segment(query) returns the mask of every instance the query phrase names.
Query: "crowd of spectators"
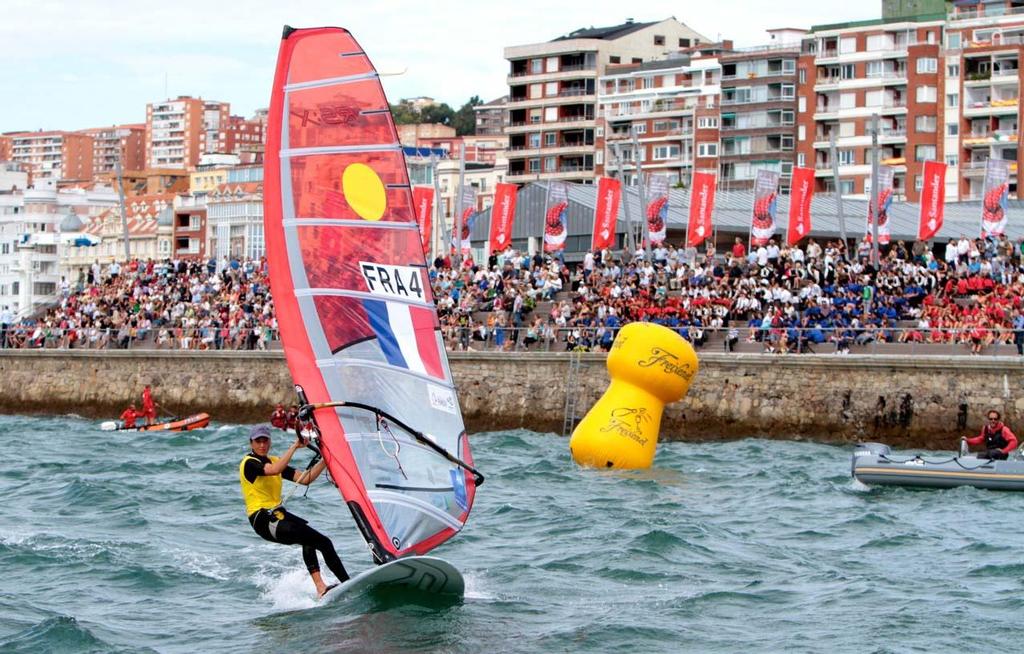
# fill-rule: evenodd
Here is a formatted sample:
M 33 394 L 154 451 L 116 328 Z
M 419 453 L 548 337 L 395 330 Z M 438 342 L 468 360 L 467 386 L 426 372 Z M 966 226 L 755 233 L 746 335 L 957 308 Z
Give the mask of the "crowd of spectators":
M 745 241 L 738 237 L 729 252 L 716 252 L 710 244 L 702 250 L 665 244 L 654 247 L 648 260 L 640 252 L 626 260 L 608 251 L 587 253 L 581 264 L 572 268 L 556 258 L 511 252 L 491 256 L 485 267 L 468 259 L 455 271 L 447 259 L 436 259 L 430 273 L 446 340 L 450 349 L 515 349 L 541 341 L 547 349 L 586 350 L 609 349 L 617 329 L 630 321 L 644 320 L 666 325 L 700 348 L 716 333 L 728 351 L 743 339 L 768 352 L 805 352 L 825 343 L 829 351 L 847 353 L 854 344 L 905 342 L 962 344 L 976 355 L 993 343 L 1024 343 L 1022 245 L 1003 236 L 972 240 L 964 237 L 940 244 L 894 242 L 880 246 L 879 265 L 871 265 L 871 243 L 863 242 L 850 252 L 842 240 L 808 240 L 800 247 L 788 247 L 773 240 L 748 251 Z
M 452 350 L 541 348 L 571 350 L 608 350 L 619 327 L 633 321 L 650 321 L 670 327 L 699 348 L 716 336 L 728 351 L 744 340 L 767 352 L 849 351 L 851 346 L 876 342 L 961 344 L 975 355 L 995 343 L 1015 343 L 1024 350 L 1024 319 L 1020 300 L 1024 289 L 1023 243 L 1014 244 L 1004 237 L 981 239 L 958 238 L 942 244 L 895 242 L 880 246 L 880 264 L 872 266 L 870 243 L 863 242 L 850 252 L 842 240 L 808 240 L 797 248 L 771 242 L 751 248 L 739 237 L 728 251 L 718 252 L 709 244 L 701 250 L 664 244 L 626 258 L 610 251 L 590 252 L 573 267 L 558 257 L 509 251 L 491 256 L 483 266 L 467 258 L 455 269 L 448 258 L 437 258 L 428 269 L 445 343 Z M 269 291 L 266 260 L 224 259 L 220 261 L 136 261 L 91 266 L 73 286 L 63 283 L 58 303 L 41 316 L 16 323 L 0 313 L 0 345 L 11 347 L 133 347 L 144 341 L 148 347 L 184 349 L 265 349 L 276 338 L 277 324 Z
M 275 338 L 277 324 L 270 296 L 266 260 L 244 260 L 224 258 L 219 262 L 214 259 L 205 262 L 176 260 L 114 262 L 105 267 L 96 262 L 73 284 L 62 282 L 57 303 L 40 315 L 17 322 L 0 318 L 0 322 L 7 325 L 0 334 L 3 346 L 17 348 L 127 348 L 143 344 L 154 348 L 194 350 L 219 349 L 264 349 Z

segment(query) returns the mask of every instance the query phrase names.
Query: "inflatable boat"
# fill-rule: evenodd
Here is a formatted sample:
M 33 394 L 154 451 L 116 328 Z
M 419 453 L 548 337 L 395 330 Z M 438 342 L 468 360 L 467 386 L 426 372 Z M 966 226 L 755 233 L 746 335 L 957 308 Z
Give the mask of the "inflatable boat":
M 976 457 L 963 451 L 958 455 L 954 454 L 941 458 L 926 458 L 920 455 L 910 456 L 893 456 L 890 447 L 880 443 L 863 443 L 856 446 L 852 458 L 851 473 L 854 478 L 867 485 L 889 485 L 934 488 L 949 488 L 961 486 L 971 486 L 984 489 L 1024 491 L 1024 460 L 1020 456 L 1020 451 L 1013 452 L 1009 460 L 993 460 Z
M 197 413 L 184 418 L 174 418 L 166 419 L 151 425 L 139 424 L 133 428 L 124 428 L 122 421 L 108 421 L 101 424 L 101 431 L 136 431 L 140 432 L 149 431 L 187 431 L 204 428 L 210 423 L 210 416 L 206 413 Z

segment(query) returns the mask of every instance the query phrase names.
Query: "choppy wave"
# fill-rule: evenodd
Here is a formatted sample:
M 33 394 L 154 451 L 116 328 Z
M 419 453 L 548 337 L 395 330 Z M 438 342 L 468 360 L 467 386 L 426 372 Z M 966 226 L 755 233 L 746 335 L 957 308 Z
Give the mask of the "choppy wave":
M 294 651 L 524 652 L 831 651 L 868 652 L 1016 650 L 1012 628 L 1024 606 L 1019 580 L 1024 571 L 1016 517 L 1024 507 L 1024 495 L 968 490 L 933 491 L 867 488 L 849 479 L 849 449 L 818 444 L 756 440 L 695 444 L 661 444 L 654 468 L 632 473 L 577 468 L 562 437 L 519 430 L 473 435 L 474 459 L 487 478 L 465 532 L 436 552 L 462 569 L 468 583 L 465 599 L 450 605 L 407 605 L 382 596 L 354 597 L 324 607 L 318 603 L 298 550 L 267 543 L 254 534 L 245 519 L 236 477 L 248 427 L 230 424 L 176 436 L 123 438 L 75 416 L 0 418 L 0 434 L 10 443 L 30 432 L 44 448 L 12 448 L 0 485 L 5 504 L 0 516 L 0 651 Z M 369 566 L 368 556 L 334 488 L 318 483 L 288 506 L 332 538 L 350 572 Z

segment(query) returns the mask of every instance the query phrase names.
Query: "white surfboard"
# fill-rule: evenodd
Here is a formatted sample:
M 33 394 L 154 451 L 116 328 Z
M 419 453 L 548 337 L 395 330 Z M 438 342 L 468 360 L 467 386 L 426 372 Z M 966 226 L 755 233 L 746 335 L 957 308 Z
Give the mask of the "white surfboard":
M 362 572 L 327 592 L 321 599 L 325 602 L 333 601 L 343 596 L 376 588 L 387 588 L 406 589 L 423 594 L 462 595 L 465 589 L 463 577 L 450 563 L 439 558 L 428 556 L 413 556 L 398 559 Z

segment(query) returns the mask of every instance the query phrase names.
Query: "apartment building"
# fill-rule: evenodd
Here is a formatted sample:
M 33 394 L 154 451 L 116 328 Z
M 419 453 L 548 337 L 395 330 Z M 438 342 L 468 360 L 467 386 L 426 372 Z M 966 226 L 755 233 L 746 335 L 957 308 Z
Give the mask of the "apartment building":
M 694 167 L 718 173 L 719 106 L 721 66 L 717 55 L 721 48 L 709 48 L 692 54 L 678 53 L 667 59 L 634 64 L 609 66 L 598 82 L 598 120 L 595 132 L 597 147 L 594 175 L 616 174 L 628 185 L 637 184 L 637 161 L 645 173 L 667 174 L 671 183 L 679 182 L 688 183 Z
M 12 141 L 11 137 L 5 133 L 0 136 L 0 161 L 8 161 L 11 159 Z
M 237 129 L 231 126 L 229 103 L 210 101 L 181 95 L 175 99 L 169 99 L 163 102 L 147 104 L 146 133 L 146 168 L 168 168 L 191 170 L 195 168 L 203 152 L 219 152 L 222 145 L 227 148 L 229 141 L 237 141 Z
M 1018 171 L 1024 160 L 1019 145 L 1021 116 L 1020 93 L 1024 79 L 1021 63 L 1024 59 L 1024 1 L 1003 1 L 991 2 L 956 2 L 947 17 L 944 58 L 946 76 L 944 129 L 946 160 L 955 172 L 948 179 L 960 199 L 981 199 L 986 161 L 990 158 L 1010 161 L 1010 196 L 1019 197 L 1017 185 Z
M 871 115 L 880 115 L 879 138 L 881 162 L 895 169 L 894 194 L 913 202 L 918 201 L 924 161 L 941 158 L 943 139 L 939 126 L 943 116 L 944 77 L 939 69 L 940 53 L 945 18 L 943 14 L 927 13 L 813 27 L 804 40 L 798 64 L 798 103 L 797 164 L 816 169 L 816 191 L 833 190 L 833 174 L 829 139 L 836 137 L 840 191 L 847 195 L 864 195 L 870 191 L 871 151 Z
M 67 183 L 81 183 L 91 181 L 93 176 L 93 138 L 87 134 L 59 131 L 39 131 L 12 134 L 10 159 L 28 166 L 30 170 L 31 184 L 48 183 L 58 184 Z
M 709 40 L 674 18 L 654 22 L 635 22 L 631 19 L 611 27 L 583 28 L 548 42 L 506 47 L 503 54 L 510 64 L 508 109 L 509 165 L 507 181 L 520 183 L 534 180 L 555 179 L 589 183 L 595 177 L 598 153 L 596 137 L 597 117 L 597 83 L 610 64 L 637 64 L 656 59 Z
M 752 189 L 759 168 L 781 173 L 780 187 L 784 192 L 788 191 L 792 167 L 796 159 L 797 123 L 797 63 L 800 53 L 800 44 L 806 30 L 790 28 L 768 30 L 769 39 L 767 45 L 723 51 L 719 57 L 721 64 L 721 113 L 719 127 L 721 138 L 719 153 L 719 184 L 724 189 Z
M 114 174 L 116 162 L 120 162 L 122 170 L 142 170 L 145 166 L 146 125 L 142 124 L 128 124 L 124 125 L 86 129 L 80 132 L 93 137 L 93 177 L 98 178 L 103 177 L 110 178 Z
M 473 108 L 475 116 L 475 136 L 504 136 L 504 130 L 508 120 L 508 113 L 507 108 L 508 96 L 506 95 L 486 103 L 478 105 Z

